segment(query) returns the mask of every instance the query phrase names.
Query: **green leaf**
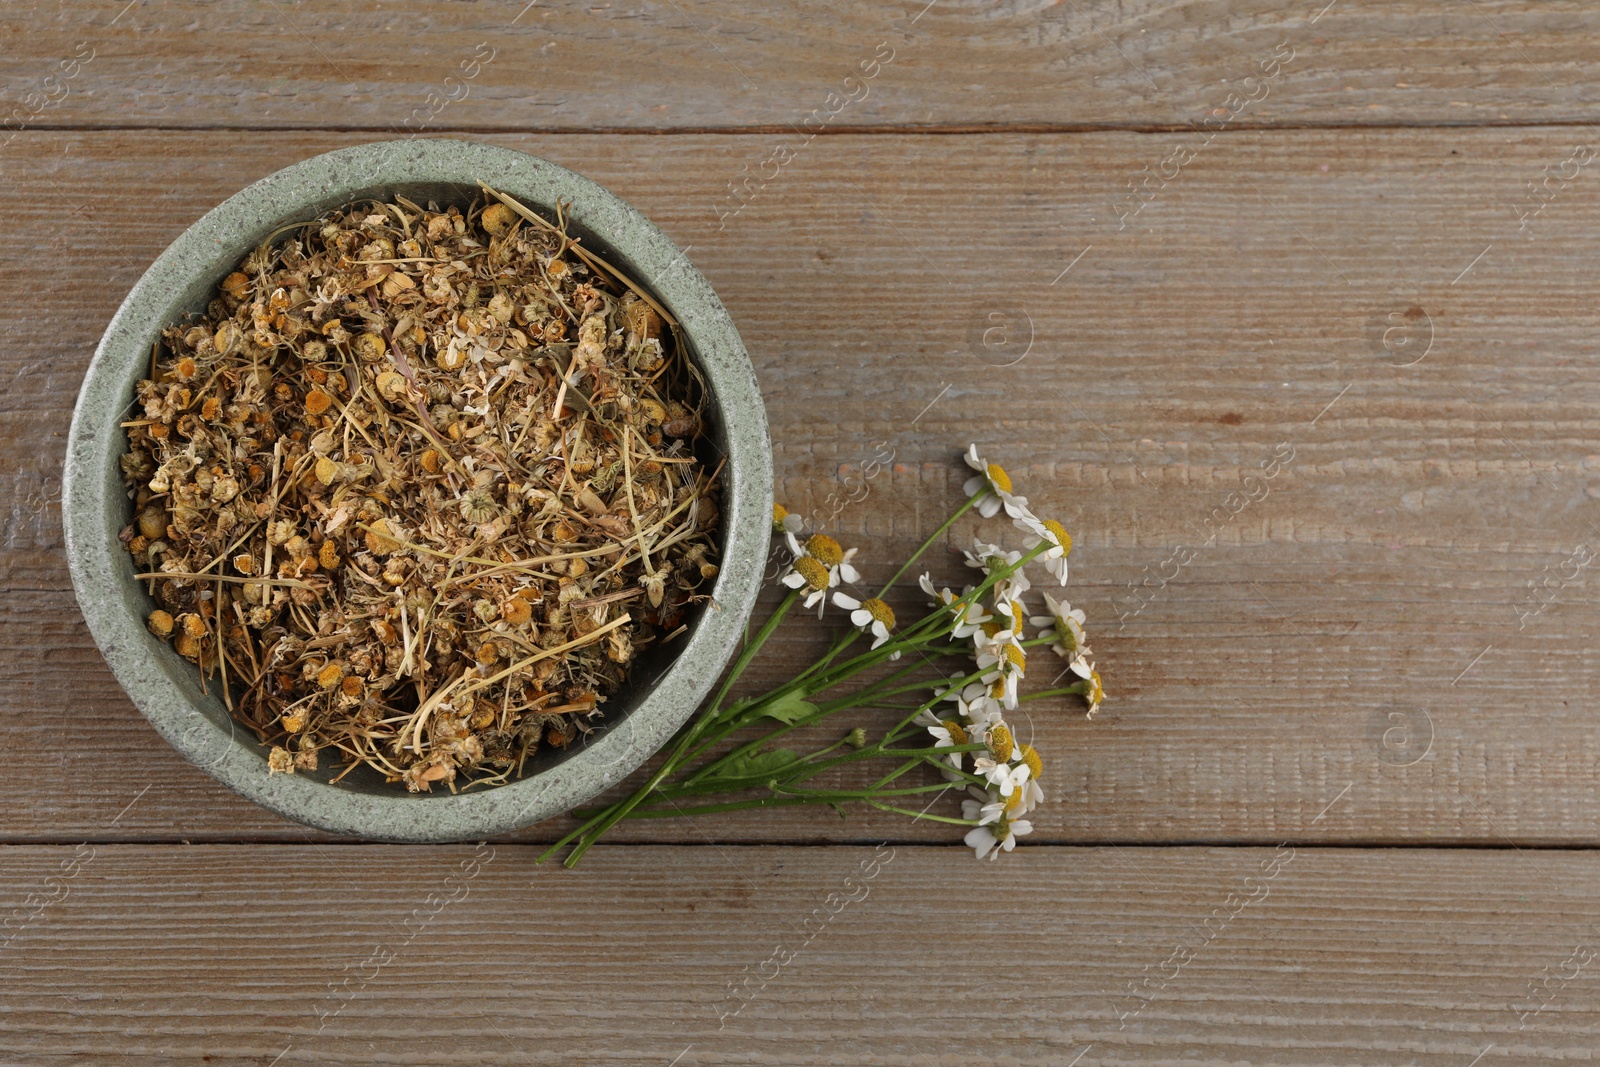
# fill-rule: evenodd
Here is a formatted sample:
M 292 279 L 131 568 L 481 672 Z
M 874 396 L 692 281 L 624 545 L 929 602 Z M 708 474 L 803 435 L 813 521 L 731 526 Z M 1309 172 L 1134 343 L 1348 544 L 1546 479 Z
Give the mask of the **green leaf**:
M 769 751 L 752 753 L 735 759 L 709 777 L 714 778 L 759 778 L 776 773 L 799 762 L 796 752 L 785 749 Z
M 762 716 L 772 718 L 787 725 L 793 725 L 800 720 L 817 713 L 818 706 L 804 699 L 799 690 L 790 690 L 762 709 Z

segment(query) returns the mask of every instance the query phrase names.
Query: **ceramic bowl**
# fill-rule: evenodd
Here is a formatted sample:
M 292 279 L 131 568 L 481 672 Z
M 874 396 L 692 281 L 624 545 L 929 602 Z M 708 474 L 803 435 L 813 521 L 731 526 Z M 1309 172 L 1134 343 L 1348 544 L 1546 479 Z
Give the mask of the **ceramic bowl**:
M 662 746 L 701 703 L 736 647 L 755 601 L 768 548 L 772 495 L 771 447 L 765 412 L 750 360 L 732 320 L 710 286 L 673 243 L 640 212 L 595 182 L 546 160 L 502 147 L 453 140 L 419 139 L 368 144 L 319 155 L 266 176 L 219 205 L 179 236 L 139 280 L 113 317 L 92 359 L 75 408 L 63 478 L 63 517 L 70 570 L 84 619 L 115 676 L 155 729 L 188 759 L 239 794 L 292 819 L 333 832 L 373 839 L 418 842 L 477 839 L 506 832 L 579 806 L 628 774 Z M 547 214 L 563 201 L 571 233 L 651 293 L 675 315 L 708 387 L 711 442 L 727 459 L 721 512 L 723 552 L 711 599 L 681 638 L 638 663 L 628 689 L 609 700 L 599 729 L 566 752 L 543 750 L 529 763 L 527 776 L 493 788 L 413 794 L 373 776 L 330 784 L 331 774 L 267 774 L 266 749 L 228 714 L 213 685 L 203 694 L 198 670 L 144 628 L 152 604 L 118 535 L 132 516 L 118 461 L 127 444 L 119 424 L 131 409 L 135 383 L 148 374 L 152 345 L 164 326 L 205 306 L 234 264 L 277 229 L 361 198 L 404 195 L 416 202 L 469 203 L 481 180 Z

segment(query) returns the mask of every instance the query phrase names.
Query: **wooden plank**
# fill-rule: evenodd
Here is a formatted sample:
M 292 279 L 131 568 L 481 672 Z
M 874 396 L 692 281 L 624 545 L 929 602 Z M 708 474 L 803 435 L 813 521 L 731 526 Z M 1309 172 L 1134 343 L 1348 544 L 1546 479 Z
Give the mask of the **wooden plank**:
M 492 137 L 588 172 L 639 206 L 690 252 L 724 299 L 750 346 L 770 408 L 781 496 L 862 549 L 868 578 L 878 578 L 958 500 L 956 455 L 972 436 L 1006 464 L 1040 509 L 1061 516 L 1075 535 L 1073 600 L 1086 608 L 1113 701 L 1095 724 L 1065 706 L 1043 707 L 1029 725 L 1054 777 L 1038 835 L 1054 842 L 1594 843 L 1600 819 L 1600 732 L 1590 711 L 1596 668 L 1587 650 L 1600 619 L 1573 551 L 1595 541 L 1596 400 L 1592 233 L 1600 211 L 1588 168 L 1523 226 L 1526 184 L 1596 134 L 1593 129 L 1263 131 L 1219 138 L 1121 230 L 1110 206 L 1123 178 L 1161 156 L 1166 142 L 1137 134 L 833 137 L 724 225 L 711 208 L 721 168 L 761 150 L 761 137 Z M 5 583 L 0 735 L 13 795 L 31 797 L 0 829 L 11 840 L 300 838 L 301 831 L 232 797 L 165 747 L 119 693 L 72 611 L 55 510 L 62 442 L 78 380 L 104 324 L 147 262 L 211 204 L 280 165 L 352 140 L 336 133 L 25 133 L 5 155 L 17 199 L 8 219 L 10 269 L 0 276 L 0 517 L 0 580 Z M 894 819 L 765 812 L 708 826 L 661 823 L 627 829 L 628 840 L 811 841 L 947 836 Z M 836 514 L 828 501 L 881 440 L 894 449 L 893 467 Z M 797 627 L 760 676 L 772 680 L 802 661 L 807 632 Z M 1267 486 L 1244 481 L 1283 444 L 1294 456 Z M 960 560 L 945 550 L 933 565 L 944 581 L 960 581 Z
M 1044 3 L 863 5 L 836 0 L 804 7 L 665 0 L 599 5 L 422 3 L 399 9 L 377 2 L 287 5 L 195 0 L 71 5 L 28 0 L 0 12 L 0 36 L 13 44 L 4 63 L 5 107 L 13 123 L 49 127 L 326 128 L 429 130 L 761 129 L 769 135 L 748 160 L 752 170 L 777 143 L 806 131 L 893 127 L 1179 128 L 1209 120 L 1226 126 L 1594 122 L 1595 22 L 1581 1 L 1486 0 L 1465 6 L 1394 0 L 1381 4 L 1125 0 Z
M 7 979 L 0 1024 L 10 1062 L 147 1064 L 408 1062 L 670 1064 L 951 1064 L 971 1062 L 975 1037 L 1004 1063 L 1064 1065 L 1272 1063 L 1345 1066 L 1379 1061 L 1435 1067 L 1482 1063 L 1588 1061 L 1600 1005 L 1592 899 L 1600 858 L 1591 852 L 1275 849 L 1022 848 L 992 866 L 957 848 L 598 848 L 576 872 L 531 867 L 523 847 L 99 846 L 5 847 L 3 905 L 16 933 L 3 950 Z

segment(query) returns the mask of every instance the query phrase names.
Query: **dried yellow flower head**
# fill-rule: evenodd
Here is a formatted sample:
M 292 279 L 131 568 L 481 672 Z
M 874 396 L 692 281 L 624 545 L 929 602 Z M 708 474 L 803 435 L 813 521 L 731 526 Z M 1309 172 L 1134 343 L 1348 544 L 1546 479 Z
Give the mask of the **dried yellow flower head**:
M 197 639 L 205 636 L 207 629 L 206 623 L 200 615 L 193 613 L 185 613 L 179 616 L 178 622 L 182 626 L 183 632 L 189 636 Z
M 441 455 L 436 449 L 430 448 L 423 452 L 420 458 L 420 463 L 424 470 L 431 474 L 438 474 L 442 468 Z
M 172 615 L 164 610 L 156 609 L 148 616 L 147 623 L 149 630 L 155 635 L 162 638 L 167 638 L 172 634 L 174 627 L 174 620 Z
M 195 360 L 189 357 L 181 357 L 174 366 L 174 372 L 179 379 L 184 380 L 192 379 L 198 373 L 198 367 Z
M 329 663 L 318 672 L 317 683 L 321 689 L 330 689 L 340 684 L 345 676 L 344 668 L 339 663 Z
M 180 632 L 174 640 L 174 649 L 183 657 L 193 660 L 197 660 L 202 650 L 201 641 L 185 632 Z
M 328 410 L 333 402 L 329 394 L 319 389 L 313 389 L 306 394 L 304 405 L 306 413 L 313 416 L 322 414 Z
M 232 565 L 239 574 L 248 576 L 255 573 L 256 561 L 250 553 L 240 553 L 233 558 Z
M 292 755 L 287 749 L 280 746 L 274 746 L 269 753 L 268 764 L 269 774 L 276 773 L 294 773 L 294 759 Z
M 354 675 L 348 675 L 342 681 L 340 685 L 341 692 L 344 697 L 354 700 L 359 698 L 363 695 L 365 686 L 362 679 Z
M 493 236 L 502 236 L 512 227 L 517 217 L 513 209 L 502 203 L 492 203 L 483 210 L 480 221 L 484 229 Z
M 246 299 L 249 290 L 250 281 L 247 275 L 236 270 L 228 275 L 220 285 L 223 292 L 239 300 Z
M 501 614 L 505 621 L 515 626 L 525 625 L 532 617 L 531 607 L 526 600 L 520 597 L 513 596 L 504 602 L 501 607 Z
M 407 385 L 406 378 L 397 372 L 386 370 L 377 376 L 375 384 L 380 395 L 386 400 L 393 402 L 399 401 L 405 394 Z
M 365 362 L 377 362 L 383 358 L 387 350 L 387 346 L 382 335 L 372 331 L 366 331 L 354 337 L 351 346 L 358 358 Z
M 165 535 L 167 526 L 167 519 L 165 511 L 158 505 L 150 504 L 141 511 L 138 517 L 137 523 L 140 534 L 151 540 L 159 539 Z
M 369 529 L 365 533 L 365 543 L 368 550 L 375 556 L 387 556 L 400 548 L 400 543 L 392 538 L 393 531 L 386 519 L 381 518 L 370 525 Z
M 323 569 L 328 570 L 335 570 L 341 563 L 337 545 L 331 538 L 323 541 L 318 551 L 318 559 Z
M 322 456 L 317 459 L 315 466 L 315 477 L 323 485 L 330 485 L 338 475 L 339 463 L 326 456 Z
M 291 734 L 299 733 L 305 727 L 307 720 L 306 708 L 298 707 L 280 716 L 280 723 L 286 731 Z

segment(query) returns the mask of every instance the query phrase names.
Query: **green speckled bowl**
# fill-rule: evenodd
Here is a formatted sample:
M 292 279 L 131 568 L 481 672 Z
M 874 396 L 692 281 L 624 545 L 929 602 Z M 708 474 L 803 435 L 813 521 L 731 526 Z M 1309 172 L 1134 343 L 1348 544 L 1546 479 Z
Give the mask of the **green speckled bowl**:
M 263 178 L 213 209 L 181 235 L 140 278 L 108 326 L 85 376 L 72 421 L 63 484 L 63 520 L 71 575 L 88 628 L 122 686 L 156 729 L 188 759 L 235 791 L 287 817 L 330 831 L 374 839 L 418 842 L 475 839 L 508 831 L 579 806 L 625 776 L 661 747 L 700 704 L 735 649 L 756 599 L 768 546 L 772 493 L 771 447 L 763 403 L 747 352 L 729 315 L 707 282 L 667 237 L 634 208 L 589 179 L 547 161 L 502 147 L 453 140 L 421 139 L 368 144 L 320 155 Z M 412 795 L 373 776 L 330 784 L 331 773 L 268 776 L 265 749 L 229 715 L 215 691 L 202 695 L 197 669 L 144 629 L 152 606 L 117 535 L 131 516 L 117 461 L 127 445 L 119 425 L 131 407 L 134 384 L 148 372 L 151 345 L 166 324 L 204 307 L 221 279 L 244 255 L 279 227 L 361 198 L 405 195 L 417 202 L 467 203 L 481 180 L 545 212 L 566 201 L 572 232 L 653 294 L 677 317 L 711 392 L 712 441 L 727 457 L 722 516 L 723 554 L 711 601 L 683 636 L 653 661 L 641 658 L 629 689 L 610 700 L 602 727 L 567 753 L 541 752 L 526 777 L 495 788 Z

